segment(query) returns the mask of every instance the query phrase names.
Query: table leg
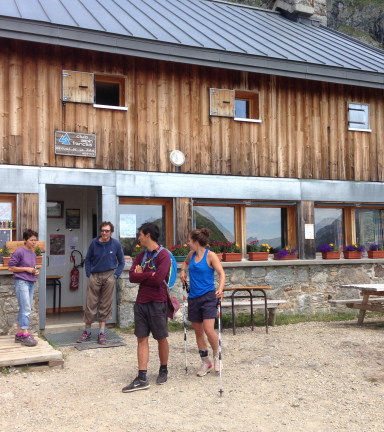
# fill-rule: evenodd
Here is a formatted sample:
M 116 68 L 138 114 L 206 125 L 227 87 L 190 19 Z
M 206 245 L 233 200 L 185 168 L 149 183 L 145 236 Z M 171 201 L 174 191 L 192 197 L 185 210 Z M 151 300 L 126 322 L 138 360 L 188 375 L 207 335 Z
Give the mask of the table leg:
M 55 313 L 56 299 L 56 281 L 57 280 L 53 279 L 53 285 L 54 289 L 53 296 L 53 313 Z
M 361 326 L 363 325 L 363 323 L 366 311 L 361 309 L 359 315 L 357 324 Z M 368 302 L 370 294 L 363 294 L 363 298 L 362 305 L 364 305 L 368 304 Z
M 265 318 L 266 332 L 268 335 L 268 317 L 267 302 L 267 298 L 266 294 L 264 290 L 259 290 L 263 293 L 265 305 Z
M 254 321 L 253 304 L 253 293 L 249 291 L 251 303 L 251 319 L 252 331 L 254 331 Z
M 236 333 L 235 324 L 235 319 L 234 302 L 234 296 L 235 292 L 234 290 L 231 297 L 232 305 L 232 312 L 233 328 L 233 335 L 237 334 Z
M 59 314 L 61 314 L 61 282 L 60 280 L 56 281 L 58 282 L 59 292 Z

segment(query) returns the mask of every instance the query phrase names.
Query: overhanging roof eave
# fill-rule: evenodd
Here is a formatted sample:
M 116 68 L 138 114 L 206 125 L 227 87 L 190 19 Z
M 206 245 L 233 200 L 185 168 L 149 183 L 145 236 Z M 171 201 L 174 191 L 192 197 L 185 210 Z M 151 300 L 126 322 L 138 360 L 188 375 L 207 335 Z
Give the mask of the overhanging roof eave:
M 0 17 L 0 37 L 92 50 L 183 63 L 228 69 L 245 71 L 319 81 L 384 89 L 384 74 L 315 64 L 235 53 L 147 40 L 136 39 L 84 29 L 80 29 L 30 21 Z

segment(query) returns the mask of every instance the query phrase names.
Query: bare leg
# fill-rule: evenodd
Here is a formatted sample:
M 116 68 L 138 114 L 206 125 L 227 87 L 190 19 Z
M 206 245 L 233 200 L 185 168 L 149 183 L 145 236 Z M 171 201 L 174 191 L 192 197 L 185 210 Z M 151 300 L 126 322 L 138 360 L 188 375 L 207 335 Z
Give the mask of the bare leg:
M 208 340 L 213 350 L 217 350 L 219 347 L 218 336 L 214 328 L 215 319 L 205 319 L 203 322 L 204 331 L 208 338 Z
M 146 338 L 137 338 L 138 344 L 138 353 L 137 351 L 138 356 L 138 360 L 139 370 L 147 370 L 147 367 L 149 359 L 149 350 L 148 337 L 144 337 Z
M 100 329 L 105 329 L 106 323 L 107 322 L 101 322 L 100 320 L 99 325 Z
M 200 351 L 201 350 L 206 351 L 208 347 L 207 346 L 207 342 L 204 331 L 204 327 L 203 323 L 193 322 L 192 323 L 193 327 L 195 331 L 195 333 L 197 345 Z
M 166 365 L 168 361 L 169 353 L 169 346 L 167 338 L 163 338 L 165 339 L 158 340 L 158 351 L 161 365 Z

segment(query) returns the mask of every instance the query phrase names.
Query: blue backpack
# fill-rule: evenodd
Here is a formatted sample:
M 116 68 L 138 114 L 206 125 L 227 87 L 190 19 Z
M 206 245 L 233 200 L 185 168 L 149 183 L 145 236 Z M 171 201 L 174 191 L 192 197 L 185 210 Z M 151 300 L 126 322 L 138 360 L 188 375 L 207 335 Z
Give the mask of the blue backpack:
M 154 263 L 154 259 L 162 250 L 166 250 L 169 253 L 171 262 L 168 285 L 169 288 L 172 288 L 174 286 L 177 276 L 177 262 L 176 260 L 170 251 L 163 247 L 160 247 L 151 258 L 150 261 L 154 270 L 157 271 L 156 265 Z M 141 265 L 143 269 L 144 269 L 147 259 L 148 252 L 146 249 Z

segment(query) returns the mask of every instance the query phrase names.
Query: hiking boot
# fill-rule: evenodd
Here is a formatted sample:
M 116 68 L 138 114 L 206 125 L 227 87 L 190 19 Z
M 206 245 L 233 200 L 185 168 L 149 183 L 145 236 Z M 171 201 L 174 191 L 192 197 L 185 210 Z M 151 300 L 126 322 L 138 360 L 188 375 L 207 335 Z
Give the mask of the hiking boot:
M 81 337 L 75 342 L 80 343 L 81 343 L 90 341 L 91 339 L 91 333 L 88 334 L 88 333 L 84 330 Z
M 206 363 L 203 361 L 200 368 L 197 373 L 197 376 L 201 377 L 205 376 L 208 373 L 213 369 L 213 367 L 212 363 Z
M 148 379 L 144 381 L 142 379 L 141 381 L 139 377 L 136 377 L 132 383 L 122 389 L 123 394 L 124 393 L 131 392 L 135 391 L 148 389 L 150 386 L 149 381 Z
M 98 343 L 102 345 L 105 345 L 106 343 L 106 336 L 104 332 L 103 333 L 99 333 L 98 339 Z
M 214 358 L 214 371 L 216 372 L 220 372 L 220 364 L 219 355 L 216 355 Z M 221 367 L 222 369 L 222 364 Z
M 22 345 L 27 346 L 36 346 L 38 343 L 34 338 L 32 335 L 29 334 L 27 335 L 22 336 L 22 342 L 21 340 Z
M 161 385 L 165 384 L 167 382 L 167 378 L 168 370 L 163 370 L 160 368 L 158 377 L 157 378 L 156 384 Z

